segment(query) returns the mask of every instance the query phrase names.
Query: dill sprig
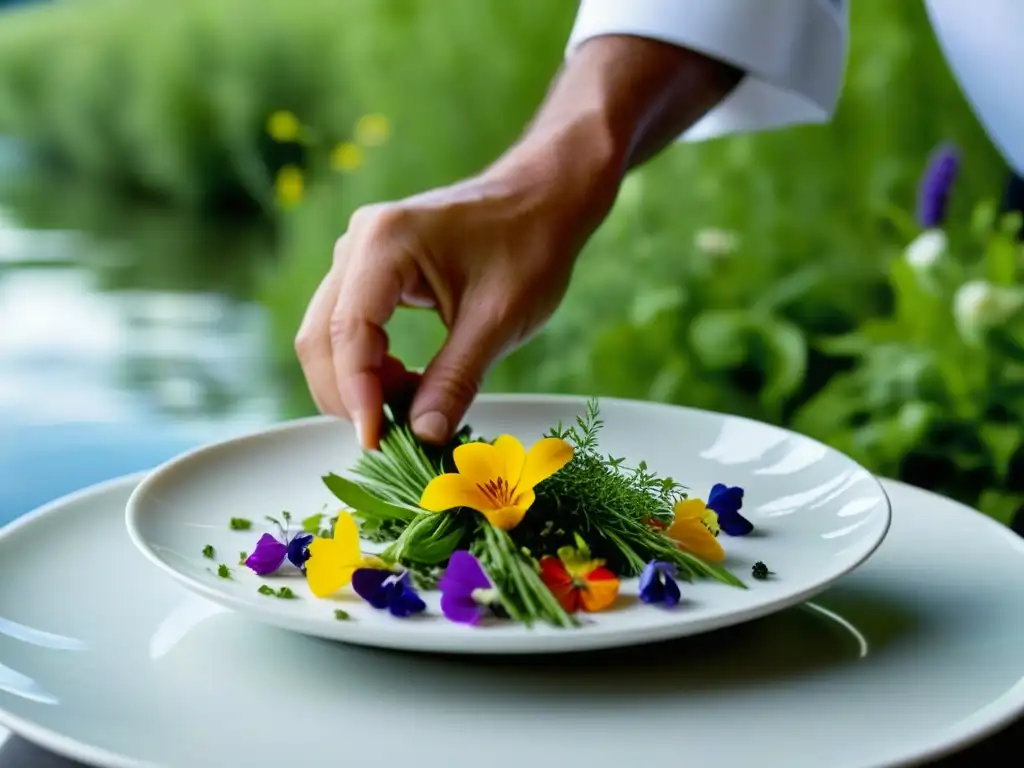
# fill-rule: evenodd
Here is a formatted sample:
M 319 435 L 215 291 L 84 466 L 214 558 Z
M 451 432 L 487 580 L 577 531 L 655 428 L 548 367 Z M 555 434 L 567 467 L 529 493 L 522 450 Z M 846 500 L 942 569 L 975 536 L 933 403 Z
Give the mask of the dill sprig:
M 597 399 L 591 399 L 584 414 L 568 427 L 559 424 L 548 435 L 568 441 L 575 448 L 572 461 L 536 488 L 536 501 L 522 524 L 512 532 L 518 542 L 536 552 L 555 552 L 559 546 L 571 545 L 577 534 L 587 540 L 595 557 L 603 559 L 613 571 L 624 577 L 636 576 L 651 559 L 673 563 L 679 570 L 679 576 L 688 580 L 697 577 L 712 578 L 734 586 L 744 586 L 740 580 L 724 568 L 712 565 L 678 548 L 675 543 L 656 528 L 670 524 L 674 516 L 674 504 L 687 497 L 686 488 L 671 478 L 660 478 L 642 461 L 634 468 L 626 467 L 624 459 L 600 453 L 598 436 L 603 425 Z

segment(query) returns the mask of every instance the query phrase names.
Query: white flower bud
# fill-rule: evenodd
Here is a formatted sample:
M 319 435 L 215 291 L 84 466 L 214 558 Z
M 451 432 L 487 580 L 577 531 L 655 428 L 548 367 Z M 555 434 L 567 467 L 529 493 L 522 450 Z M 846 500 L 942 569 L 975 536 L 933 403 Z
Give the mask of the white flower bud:
M 695 237 L 695 245 L 697 249 L 710 256 L 718 257 L 727 256 L 735 252 L 739 244 L 739 236 L 734 232 L 718 229 L 706 229 L 698 232 Z
M 1013 315 L 1024 307 L 1024 293 L 1021 289 L 995 286 L 981 279 L 963 284 L 958 290 L 954 298 L 953 312 L 958 329 L 965 340 L 975 343 L 980 342 L 985 331 L 1007 322 Z
M 905 250 L 904 256 L 909 265 L 916 270 L 923 271 L 928 271 L 945 255 L 948 245 L 946 234 L 942 230 L 931 229 L 922 233 L 909 244 Z

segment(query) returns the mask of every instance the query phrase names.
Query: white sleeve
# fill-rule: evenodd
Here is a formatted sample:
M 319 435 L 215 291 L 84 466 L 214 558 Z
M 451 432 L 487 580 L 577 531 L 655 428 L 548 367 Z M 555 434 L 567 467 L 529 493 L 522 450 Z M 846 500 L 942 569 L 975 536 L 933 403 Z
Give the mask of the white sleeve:
M 790 125 L 827 122 L 832 116 L 842 88 L 848 44 L 848 12 L 846 0 L 583 0 L 569 42 L 569 53 L 592 37 L 613 34 L 635 35 L 679 45 L 731 64 L 747 72 L 747 76 L 725 100 L 690 128 L 681 139 L 695 141 L 732 133 L 777 128 Z

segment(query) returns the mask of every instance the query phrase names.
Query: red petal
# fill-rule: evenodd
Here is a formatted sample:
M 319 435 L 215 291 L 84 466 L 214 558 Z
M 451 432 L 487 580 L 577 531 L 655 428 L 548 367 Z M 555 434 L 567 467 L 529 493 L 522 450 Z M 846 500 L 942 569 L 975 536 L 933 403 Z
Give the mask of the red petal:
M 586 578 L 590 581 L 614 580 L 618 578 L 612 571 L 605 567 L 598 567 L 589 573 Z
M 547 556 L 540 560 L 540 576 L 542 581 L 548 588 L 565 611 L 569 613 L 575 612 L 579 605 L 579 590 L 575 587 L 572 578 L 559 558 Z

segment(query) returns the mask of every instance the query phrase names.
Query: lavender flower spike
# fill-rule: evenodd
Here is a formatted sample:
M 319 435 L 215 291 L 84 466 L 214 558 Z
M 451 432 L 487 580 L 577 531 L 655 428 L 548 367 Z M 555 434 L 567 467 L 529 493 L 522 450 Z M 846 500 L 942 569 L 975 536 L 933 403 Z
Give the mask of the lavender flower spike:
M 917 221 L 924 229 L 933 229 L 941 226 L 946 219 L 948 204 L 951 192 L 957 177 L 960 164 L 960 157 L 956 148 L 949 144 L 938 147 L 931 155 L 920 183 L 917 204 Z

